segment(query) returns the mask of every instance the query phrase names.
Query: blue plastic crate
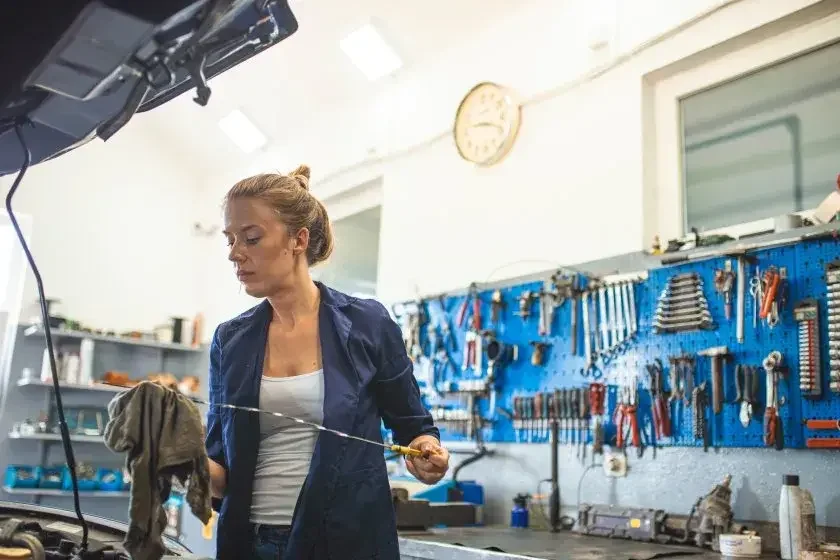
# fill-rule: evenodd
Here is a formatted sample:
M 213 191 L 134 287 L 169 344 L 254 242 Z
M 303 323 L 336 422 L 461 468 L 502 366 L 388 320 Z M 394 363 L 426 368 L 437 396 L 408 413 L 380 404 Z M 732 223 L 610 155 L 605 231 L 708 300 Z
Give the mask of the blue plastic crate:
M 22 489 L 37 488 L 40 478 L 41 468 L 27 465 L 9 465 L 6 469 L 4 481 L 4 485 L 10 488 Z
M 96 491 L 99 487 L 99 481 L 97 475 L 92 478 L 84 478 L 78 477 L 77 483 L 79 491 Z M 72 481 L 69 468 L 65 466 L 63 467 L 62 484 L 62 489 L 68 491 L 72 490 Z
M 45 467 L 41 468 L 41 474 L 39 478 L 39 488 L 46 489 L 61 489 L 62 487 L 65 466 L 55 466 L 53 467 Z
M 98 489 L 101 491 L 119 491 L 123 490 L 123 474 L 121 469 L 111 469 L 101 468 L 97 470 Z

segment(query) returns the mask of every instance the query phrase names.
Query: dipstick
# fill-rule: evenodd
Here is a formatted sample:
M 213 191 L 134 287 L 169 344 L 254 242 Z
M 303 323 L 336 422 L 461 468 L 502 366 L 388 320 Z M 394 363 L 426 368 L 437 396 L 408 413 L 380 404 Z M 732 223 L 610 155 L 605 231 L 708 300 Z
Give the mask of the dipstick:
M 187 399 L 195 403 L 218 408 L 225 408 L 267 415 L 290 420 L 298 424 L 305 425 L 320 431 L 330 433 L 343 438 L 350 439 L 385 448 L 395 453 L 406 456 L 429 458 L 429 453 L 416 449 L 395 444 L 391 445 L 349 434 L 336 430 L 328 428 L 322 425 L 286 414 L 257 408 L 236 405 L 224 403 L 212 403 L 206 400 L 186 395 L 179 393 Z M 168 390 L 173 390 L 161 385 L 156 383 L 156 385 Z M 123 386 L 113 384 L 105 383 L 107 385 L 118 387 Z M 131 388 L 125 388 L 127 392 Z

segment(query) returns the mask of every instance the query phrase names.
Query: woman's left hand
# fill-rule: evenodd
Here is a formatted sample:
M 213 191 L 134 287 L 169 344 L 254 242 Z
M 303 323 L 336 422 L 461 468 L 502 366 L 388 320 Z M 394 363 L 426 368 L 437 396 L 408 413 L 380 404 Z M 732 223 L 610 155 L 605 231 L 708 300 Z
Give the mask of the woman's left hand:
M 405 460 L 408 471 L 418 480 L 427 484 L 434 484 L 440 481 L 448 471 L 449 463 L 449 453 L 434 436 L 423 435 L 414 439 L 409 446 L 409 447 L 423 451 L 426 457 L 412 457 L 406 456 Z

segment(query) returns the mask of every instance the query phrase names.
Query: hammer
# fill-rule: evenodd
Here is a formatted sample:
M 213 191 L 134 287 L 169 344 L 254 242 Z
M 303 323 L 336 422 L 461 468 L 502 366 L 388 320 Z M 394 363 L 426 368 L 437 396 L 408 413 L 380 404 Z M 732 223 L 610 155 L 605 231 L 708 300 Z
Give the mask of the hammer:
M 711 361 L 712 402 L 714 414 L 718 414 L 722 411 L 723 397 L 723 361 L 732 356 L 726 346 L 718 346 L 705 349 L 698 352 L 698 355 L 709 357 Z

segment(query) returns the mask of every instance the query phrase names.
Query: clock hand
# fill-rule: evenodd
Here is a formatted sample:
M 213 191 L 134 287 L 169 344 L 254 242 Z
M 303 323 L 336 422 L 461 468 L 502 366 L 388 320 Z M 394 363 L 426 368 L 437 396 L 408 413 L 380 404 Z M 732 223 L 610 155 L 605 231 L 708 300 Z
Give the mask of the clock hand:
M 486 127 L 490 127 L 495 128 L 503 131 L 503 127 L 497 124 L 490 122 L 486 122 L 482 121 L 484 122 L 471 123 L 470 128 Z

